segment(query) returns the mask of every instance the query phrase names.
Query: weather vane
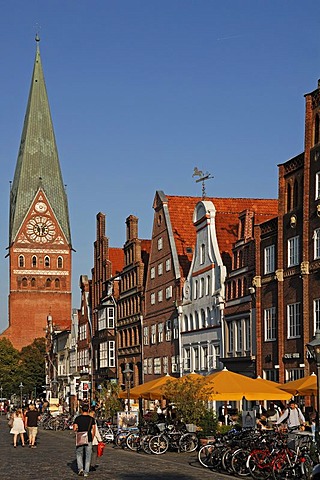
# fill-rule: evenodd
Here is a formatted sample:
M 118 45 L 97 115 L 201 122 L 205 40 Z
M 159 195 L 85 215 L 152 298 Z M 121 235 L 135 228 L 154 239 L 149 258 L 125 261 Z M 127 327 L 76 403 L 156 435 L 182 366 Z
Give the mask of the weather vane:
M 199 177 L 196 181 L 196 183 L 202 182 L 202 197 L 203 199 L 206 197 L 205 182 L 206 181 L 209 179 L 213 178 L 213 176 L 208 172 L 205 173 L 197 168 L 198 167 L 194 167 L 194 172 L 192 176 L 193 177 Z

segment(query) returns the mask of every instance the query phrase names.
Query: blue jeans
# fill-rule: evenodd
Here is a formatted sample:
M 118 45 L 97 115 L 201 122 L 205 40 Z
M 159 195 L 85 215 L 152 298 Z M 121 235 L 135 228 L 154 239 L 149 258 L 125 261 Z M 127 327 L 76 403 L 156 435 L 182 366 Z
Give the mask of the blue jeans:
M 91 442 L 87 444 L 89 445 L 83 445 L 76 447 L 76 457 L 78 470 L 84 470 L 85 473 L 89 473 L 92 449 L 92 444 Z M 83 466 L 84 464 L 83 459 L 84 461 L 84 454 L 85 456 L 85 467 Z

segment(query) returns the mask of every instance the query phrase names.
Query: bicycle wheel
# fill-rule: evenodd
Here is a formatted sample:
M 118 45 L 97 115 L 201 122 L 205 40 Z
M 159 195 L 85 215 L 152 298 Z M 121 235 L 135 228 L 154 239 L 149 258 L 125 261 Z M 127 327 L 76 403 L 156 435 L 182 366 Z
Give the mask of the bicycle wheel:
M 198 439 L 196 435 L 192 433 L 187 433 L 183 435 L 182 436 L 179 441 L 179 450 L 182 452 L 192 452 L 196 450 L 198 446 Z
M 248 457 L 246 465 L 253 479 L 258 480 L 264 480 L 269 478 L 272 474 L 272 468 L 270 463 L 269 456 L 270 452 L 267 450 L 260 450 L 251 453 Z
M 247 466 L 247 461 L 249 453 L 249 452 L 243 449 L 240 448 L 233 452 L 231 460 L 231 466 L 234 473 L 239 476 L 244 477 L 249 476 L 251 475 L 248 467 Z
M 140 434 L 135 432 L 131 433 L 126 437 L 126 442 L 127 446 L 130 450 L 137 451 L 140 447 Z
M 118 447 L 122 447 L 124 446 L 126 442 L 126 438 L 128 434 L 127 432 L 120 432 L 116 435 L 115 439 L 115 443 Z
M 140 445 L 143 451 L 148 454 L 152 454 L 149 444 L 150 440 L 153 436 L 154 435 L 148 434 L 142 437 L 140 441 Z
M 309 480 L 311 477 L 312 472 L 313 468 L 313 462 L 311 458 L 308 454 L 303 454 L 300 458 L 300 464 L 302 477 L 300 477 L 304 480 Z
M 154 454 L 158 455 L 163 454 L 167 451 L 169 446 L 169 442 L 167 438 L 163 435 L 157 435 L 150 438 L 149 445 L 150 451 Z
M 232 457 L 234 450 L 230 447 L 226 447 L 226 448 L 222 456 L 222 467 L 224 471 L 231 474 L 232 473 L 234 473 L 231 464 Z
M 212 456 L 212 453 L 215 447 L 215 446 L 211 444 L 206 444 L 208 445 L 203 445 L 200 449 L 198 453 L 198 459 L 201 465 L 206 468 L 212 468 L 212 464 L 211 460 Z

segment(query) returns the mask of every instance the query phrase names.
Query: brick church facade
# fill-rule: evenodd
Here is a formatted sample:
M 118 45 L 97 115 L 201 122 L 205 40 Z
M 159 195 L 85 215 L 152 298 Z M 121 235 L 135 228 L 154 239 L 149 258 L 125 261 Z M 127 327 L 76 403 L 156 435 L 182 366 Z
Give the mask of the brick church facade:
M 44 337 L 47 319 L 50 314 L 57 330 L 70 329 L 71 317 L 71 254 L 72 250 L 67 199 L 62 177 L 42 67 L 39 46 L 39 38 L 36 37 L 37 45 L 36 54 L 28 102 L 15 172 L 10 193 L 9 256 L 10 281 L 9 304 L 9 327 L 0 335 L 9 339 L 15 347 L 19 349 L 33 342 L 35 338 Z

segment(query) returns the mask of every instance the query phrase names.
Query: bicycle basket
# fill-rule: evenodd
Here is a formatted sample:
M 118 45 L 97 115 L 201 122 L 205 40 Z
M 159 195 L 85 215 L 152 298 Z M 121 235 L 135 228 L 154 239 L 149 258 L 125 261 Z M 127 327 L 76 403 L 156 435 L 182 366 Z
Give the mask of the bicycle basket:
M 197 426 L 194 424 L 186 424 L 186 428 L 189 433 L 195 433 L 197 430 Z

